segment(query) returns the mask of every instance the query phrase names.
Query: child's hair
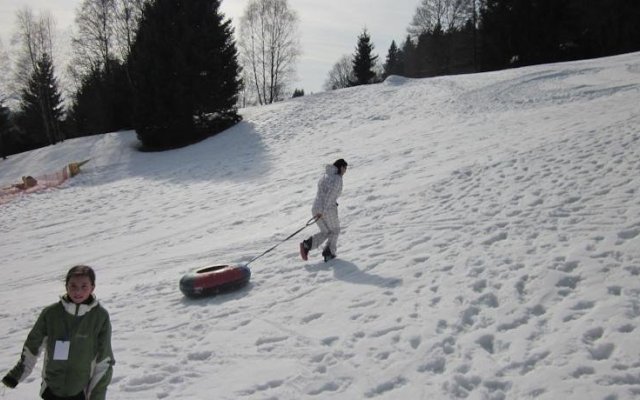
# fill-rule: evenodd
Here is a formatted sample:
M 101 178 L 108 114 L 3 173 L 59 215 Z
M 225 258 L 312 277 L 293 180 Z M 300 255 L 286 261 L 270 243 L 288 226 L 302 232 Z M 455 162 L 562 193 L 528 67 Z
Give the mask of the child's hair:
M 339 159 L 335 161 L 333 165 L 340 169 L 343 167 L 347 167 L 348 166 L 347 162 L 343 159 Z
M 89 277 L 92 285 L 95 286 L 95 279 L 96 279 L 94 270 L 90 267 L 85 265 L 78 265 L 73 267 L 68 271 L 65 282 L 65 287 L 69 283 L 70 279 L 75 276 L 84 276 Z

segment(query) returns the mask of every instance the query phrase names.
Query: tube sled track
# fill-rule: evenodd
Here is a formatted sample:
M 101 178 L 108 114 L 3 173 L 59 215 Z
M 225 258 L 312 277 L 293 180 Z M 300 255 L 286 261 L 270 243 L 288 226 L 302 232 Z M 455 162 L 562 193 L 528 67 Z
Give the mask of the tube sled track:
M 193 298 L 198 298 L 212 296 L 237 290 L 245 286 L 249 281 L 251 274 L 250 270 L 247 266 L 227 265 L 215 265 L 202 268 L 191 273 L 185 274 L 181 279 L 179 285 L 181 291 L 186 297 Z

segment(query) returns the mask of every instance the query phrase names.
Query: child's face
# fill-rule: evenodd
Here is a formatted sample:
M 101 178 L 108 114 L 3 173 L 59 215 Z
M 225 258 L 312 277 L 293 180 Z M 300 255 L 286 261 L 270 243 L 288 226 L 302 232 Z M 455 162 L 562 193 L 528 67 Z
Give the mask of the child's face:
M 80 304 L 87 300 L 92 293 L 95 287 L 91 282 L 90 278 L 86 276 L 72 276 L 66 286 L 67 292 L 68 297 L 76 304 Z

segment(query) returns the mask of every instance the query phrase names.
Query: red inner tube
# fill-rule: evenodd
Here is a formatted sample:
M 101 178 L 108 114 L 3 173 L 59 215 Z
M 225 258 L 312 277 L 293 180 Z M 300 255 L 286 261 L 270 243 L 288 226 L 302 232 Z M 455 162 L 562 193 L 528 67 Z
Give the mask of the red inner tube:
M 245 275 L 242 270 L 233 266 L 224 265 L 224 266 L 211 267 L 196 271 L 196 276 L 194 284 L 194 289 L 203 288 L 209 288 L 222 285 L 226 283 L 238 281 L 243 279 Z
M 227 265 L 217 265 L 200 269 L 193 273 L 188 274 L 183 277 L 180 282 L 180 289 L 186 296 L 193 297 L 212 295 L 242 287 L 247 283 L 250 277 L 250 272 L 249 268 L 245 266 Z

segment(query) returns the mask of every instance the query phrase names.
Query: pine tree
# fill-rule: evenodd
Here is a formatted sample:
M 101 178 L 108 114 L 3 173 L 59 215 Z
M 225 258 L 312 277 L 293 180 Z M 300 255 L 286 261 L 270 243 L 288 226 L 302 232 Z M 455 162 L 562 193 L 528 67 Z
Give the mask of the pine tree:
M 358 38 L 358 42 L 353 62 L 353 69 L 355 80 L 351 85 L 354 86 L 373 83 L 376 76 L 374 69 L 378 56 L 371 55 L 374 47 L 371 42 L 371 38 L 365 28 L 362 34 Z
M 417 69 L 418 77 L 427 77 L 443 75 L 450 73 L 449 69 L 450 61 L 450 48 L 449 44 L 450 34 L 445 33 L 440 25 L 435 25 L 432 31 L 421 34 L 418 39 L 416 47 Z
M 9 154 L 8 144 L 10 123 L 9 116 L 9 110 L 0 100 L 0 154 L 4 160 Z
M 48 54 L 44 53 L 42 57 L 37 63 L 34 71 L 30 78 L 26 88 L 22 92 L 20 110 L 18 117 L 18 125 L 25 136 L 30 148 L 37 148 L 64 140 L 60 127 L 63 115 L 62 97 L 58 88 L 58 83 L 54 76 L 54 69 Z
M 418 56 L 416 46 L 413 41 L 409 35 L 407 35 L 406 39 L 402 46 L 401 55 L 402 53 L 402 64 L 404 76 L 414 78 L 419 77 L 419 67 Z
M 130 129 L 132 125 L 132 113 L 133 103 L 130 82 L 125 65 L 116 60 L 108 60 L 109 67 L 96 69 L 87 74 L 82 80 L 80 87 L 74 96 L 68 120 L 71 132 L 74 137 L 111 132 L 121 129 Z
M 239 76 L 240 69 L 237 62 L 237 54 L 230 21 L 224 21 L 219 9 L 220 2 L 216 0 L 186 0 L 178 2 L 171 0 L 158 0 L 145 6 L 136 39 L 132 49 L 131 62 L 134 96 L 134 126 L 144 147 L 153 148 L 169 148 L 189 144 L 227 128 L 241 119 L 237 113 L 236 102 L 241 83 Z
M 237 112 L 237 103 L 242 82 L 240 76 L 241 69 L 238 63 L 238 52 L 233 36 L 233 28 L 229 19 L 225 20 L 223 15 L 219 12 L 220 0 L 207 1 L 193 0 L 192 19 L 201 31 L 196 31 L 195 48 L 193 53 L 194 59 L 192 72 L 196 79 L 192 88 L 196 95 L 195 107 L 196 127 L 199 137 L 206 137 L 219 132 L 238 122 L 240 118 Z
M 393 40 L 389 49 L 384 67 L 384 79 L 390 75 L 403 75 L 402 55 L 395 42 L 395 40 Z

